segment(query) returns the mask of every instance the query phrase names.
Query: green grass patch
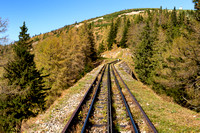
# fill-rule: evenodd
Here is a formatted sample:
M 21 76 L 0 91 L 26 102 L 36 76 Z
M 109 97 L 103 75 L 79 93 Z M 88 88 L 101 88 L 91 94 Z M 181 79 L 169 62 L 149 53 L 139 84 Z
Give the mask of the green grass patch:
M 141 105 L 144 110 L 159 132 L 200 132 L 199 123 L 200 125 L 200 114 L 185 108 L 175 103 L 168 100 L 164 97 L 158 95 L 151 90 L 151 89 L 144 85 L 140 82 L 132 79 L 132 77 L 118 67 L 116 67 L 125 78 L 123 78 L 125 82 L 128 86 L 133 94 Z

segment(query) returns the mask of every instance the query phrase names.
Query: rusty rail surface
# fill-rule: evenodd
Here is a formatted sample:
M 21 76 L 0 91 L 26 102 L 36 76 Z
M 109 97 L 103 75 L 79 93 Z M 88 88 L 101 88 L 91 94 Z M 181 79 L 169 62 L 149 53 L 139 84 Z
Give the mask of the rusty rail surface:
M 120 60 L 116 60 L 116 61 L 111 62 L 106 65 L 104 65 L 98 73 L 97 75 L 88 89 L 86 93 L 79 104 L 75 110 L 67 123 L 64 128 L 62 132 L 62 133 L 66 133 L 76 129 L 73 129 L 73 126 L 77 124 L 77 121 L 76 121 L 79 114 L 79 112 L 84 108 L 81 106 L 86 105 L 86 104 L 91 93 L 92 91 L 93 96 L 89 99 L 92 101 L 88 103 L 90 103 L 89 110 L 88 112 L 85 111 L 87 115 L 85 119 L 82 119 L 81 123 L 83 123 L 83 126 L 81 132 L 82 133 L 86 132 L 86 128 L 88 128 L 91 126 L 89 125 L 88 124 L 89 119 L 91 116 L 91 112 L 92 112 L 94 108 L 93 106 L 96 101 L 95 99 L 100 91 L 100 87 L 102 80 L 106 67 L 107 65 L 107 93 L 108 91 L 107 98 L 107 123 L 106 128 L 108 133 L 110 133 L 114 132 L 114 128 L 112 128 L 116 125 L 113 123 L 112 108 L 112 91 L 110 71 L 112 70 L 112 74 L 113 74 L 116 85 L 120 93 L 123 103 L 126 108 L 127 115 L 130 119 L 129 123 L 130 123 L 131 128 L 132 132 L 136 133 L 140 132 L 138 127 L 134 120 L 128 104 L 120 86 L 117 77 L 118 75 L 120 82 L 121 80 L 123 84 L 130 94 L 132 99 L 136 105 L 139 109 L 145 121 L 145 122 L 151 131 L 152 132 L 157 133 L 157 131 L 156 129 L 142 108 L 136 99 L 133 95 L 128 87 L 116 69 L 114 65 L 114 64 L 118 62 Z
M 99 74 L 105 69 L 105 65 L 104 65 L 99 72 L 92 83 L 84 96 L 74 112 L 73 113 L 68 122 L 65 126 L 62 132 L 62 133 L 66 133 L 70 127 L 75 122 L 73 121 L 75 118 L 75 116 L 76 118 L 81 109 L 81 107 L 85 102 L 86 98 L 90 92 L 94 87 L 97 81 Z
M 130 110 L 125 98 L 122 91 L 118 81 L 116 77 L 115 73 L 113 69 L 113 64 L 112 67 L 112 71 L 115 81 L 116 84 L 118 89 L 120 92 L 120 94 L 123 100 L 123 102 L 126 108 L 126 110 L 131 122 L 131 127 L 133 132 L 135 133 L 139 133 L 138 128 L 136 125 L 134 119 L 133 121 L 133 117 Z
M 94 97 L 93 97 L 91 105 L 90 104 L 90 109 L 89 110 L 86 118 L 84 124 L 82 128 L 81 133 L 84 133 L 86 129 L 87 124 L 89 120 L 89 118 L 91 114 L 95 100 L 96 100 L 97 96 L 98 93 L 100 88 L 100 84 L 102 80 L 103 74 L 104 76 L 105 69 L 106 68 L 104 68 L 99 81 L 98 82 L 96 91 Z
M 107 120 L 107 124 L 108 122 L 107 127 L 107 131 L 108 133 L 112 133 L 113 132 L 113 128 L 112 115 L 112 105 L 111 90 L 111 85 L 110 70 L 110 64 L 108 64 L 107 80 L 108 95 L 107 108 L 107 116 L 108 114 Z
M 126 89 L 127 89 L 131 96 L 134 101 L 140 110 L 147 124 L 151 130 L 155 133 L 157 133 L 157 131 L 155 127 L 150 120 L 140 105 L 136 99 L 133 95 L 128 87 L 125 83 L 124 81 L 116 69 L 114 65 L 113 66 L 113 67 L 117 74 L 120 78 L 120 79 L 124 85 Z

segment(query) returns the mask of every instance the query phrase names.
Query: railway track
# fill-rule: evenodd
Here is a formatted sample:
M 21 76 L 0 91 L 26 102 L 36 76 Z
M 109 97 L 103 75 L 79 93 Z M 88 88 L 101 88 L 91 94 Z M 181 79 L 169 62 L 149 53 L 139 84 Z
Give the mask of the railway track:
M 82 132 L 80 133 L 89 132 L 106 132 L 110 133 L 115 132 L 132 132 L 136 133 L 145 131 L 146 132 L 157 132 L 155 128 L 139 104 L 135 98 L 130 91 L 130 90 L 123 80 L 113 64 L 117 62 L 117 61 L 106 64 L 103 66 L 86 93 L 78 106 L 72 115 L 70 119 L 64 128 L 62 133 L 77 132 Z
M 115 76 L 119 79 L 121 83 L 120 85 L 122 88 L 121 87 L 122 93 L 123 93 L 131 111 L 131 114 L 133 114 L 133 118 L 134 118 L 136 125 L 137 123 L 137 128 L 138 128 L 140 132 L 152 132 L 157 133 L 157 131 L 155 127 L 150 120 L 138 102 L 131 92 L 127 85 L 126 85 L 124 81 L 117 70 L 116 69 L 114 65 L 112 65 L 112 69 L 115 74 Z

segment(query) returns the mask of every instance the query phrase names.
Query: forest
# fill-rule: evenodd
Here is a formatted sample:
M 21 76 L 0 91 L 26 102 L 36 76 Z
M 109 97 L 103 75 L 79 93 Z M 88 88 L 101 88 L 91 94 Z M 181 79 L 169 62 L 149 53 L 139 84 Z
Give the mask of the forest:
M 200 74 L 200 68 L 199 64 L 200 60 L 200 34 L 199 11 L 189 10 L 176 10 L 176 7 L 172 10 L 163 9 L 160 6 L 160 9 L 146 9 L 144 12 L 137 15 L 118 17 L 109 21 L 111 22 L 110 28 L 108 31 L 107 39 L 103 40 L 102 41 L 107 49 L 108 50 L 112 49 L 113 47 L 130 48 L 133 54 L 133 60 L 134 64 L 135 72 L 139 80 L 151 87 L 156 93 L 160 94 L 164 94 L 173 98 L 175 102 L 183 106 L 198 112 L 200 111 Z M 102 48 L 102 43 L 99 43 L 99 51 L 103 51 Z
M 134 63 L 134 71 L 139 80 L 153 89 L 156 93 L 166 95 L 172 97 L 175 102 L 185 107 L 198 112 L 200 111 L 200 19 L 200 9 L 198 1 L 194 1 L 195 6 L 195 10 L 178 10 L 174 7 L 172 10 L 159 8 L 145 9 L 133 9 L 125 10 L 77 23 L 71 25 L 67 25 L 62 28 L 49 32 L 31 37 L 27 34 L 28 29 L 24 21 L 19 37 L 19 41 L 12 44 L 4 46 L 0 45 L 0 70 L 1 74 L 0 85 L 0 132 L 20 131 L 20 127 L 23 121 L 35 116 L 39 113 L 45 110 L 61 95 L 62 91 L 70 87 L 78 80 L 95 67 L 102 61 L 101 53 L 118 47 L 125 48 L 129 48 L 133 54 L 132 59 Z M 126 13 L 139 11 L 141 12 L 133 15 L 126 15 Z M 23 103 L 28 103 L 29 107 Z M 102 17 L 104 19 L 97 19 Z

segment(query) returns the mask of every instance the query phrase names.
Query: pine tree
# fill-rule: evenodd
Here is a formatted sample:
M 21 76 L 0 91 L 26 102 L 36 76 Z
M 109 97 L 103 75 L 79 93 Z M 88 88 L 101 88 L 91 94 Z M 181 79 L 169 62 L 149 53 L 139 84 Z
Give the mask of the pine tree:
M 174 6 L 174 9 L 171 14 L 171 19 L 173 26 L 176 26 L 177 25 L 177 21 L 176 8 Z
M 149 22 L 147 21 L 143 31 L 141 34 L 142 41 L 141 42 L 137 47 L 135 51 L 135 68 L 137 73 L 138 73 L 140 80 L 146 83 L 149 83 L 148 79 L 151 75 L 152 66 L 151 59 L 153 55 L 153 40 L 151 36 L 151 29 L 149 25 Z
M 180 11 L 179 13 L 178 20 L 179 26 L 183 25 L 185 20 L 185 11 Z
M 118 46 L 122 47 L 123 48 L 127 48 L 128 47 L 127 44 L 127 40 L 128 42 L 127 37 L 128 29 L 130 25 L 130 23 L 129 18 L 124 26 L 124 30 L 123 33 L 122 38 Z
M 158 34 L 158 29 L 159 25 L 158 22 L 158 18 L 156 18 L 156 20 L 154 24 L 153 38 L 155 40 L 157 40 Z
M 116 43 L 116 39 L 115 41 L 117 35 L 118 29 L 121 22 L 120 17 L 118 18 L 117 19 L 114 25 L 114 30 L 115 28 L 113 37 L 114 39 L 114 43 Z
M 3 130 L 7 132 L 10 131 L 20 132 L 21 128 L 22 121 L 34 116 L 35 116 L 41 111 L 45 109 L 45 100 L 47 88 L 45 88 L 42 73 L 36 69 L 36 65 L 34 61 L 34 55 L 30 53 L 31 43 L 29 34 L 27 34 L 28 29 L 27 28 L 24 21 L 22 28 L 20 26 L 21 31 L 19 36 L 19 40 L 16 45 L 15 44 L 13 48 L 14 54 L 14 60 L 8 62 L 6 66 L 4 68 L 5 70 L 4 79 L 7 80 L 8 84 L 7 90 L 2 94 L 1 95 L 5 97 L 4 101 L 0 101 L 0 109 L 3 113 L 3 114 L 0 118 L 0 125 L 4 125 L 6 128 L 0 130 Z
M 148 20 L 146 21 L 152 21 L 153 12 L 152 14 L 148 8 L 147 12 L 148 18 L 147 17 Z
M 113 19 L 112 21 L 109 33 L 107 42 L 107 46 L 108 50 L 111 50 L 114 42 L 115 44 L 116 42 L 116 40 L 115 39 L 117 34 L 119 23 L 120 25 L 120 18 L 118 18 L 116 23 L 114 25 Z
M 134 21 L 135 24 L 138 24 L 143 21 L 143 19 L 142 15 L 138 14 L 140 15 L 136 15 L 136 17 Z
M 162 15 L 162 6 L 160 6 L 159 13 L 159 15 Z
M 170 22 L 168 22 L 167 27 L 166 37 L 166 41 L 169 45 L 170 44 L 173 42 L 174 37 L 173 28 L 174 28 L 172 23 Z
M 113 19 L 112 21 L 109 33 L 107 43 L 108 50 L 111 50 L 114 42 L 114 36 L 115 32 Z
M 103 40 L 102 43 L 99 44 L 98 53 L 99 54 L 100 54 L 105 51 L 105 48 L 103 44 Z
M 89 24 L 87 29 L 86 27 L 86 33 L 88 34 L 88 38 L 89 44 L 90 53 L 89 57 L 90 57 L 92 61 L 96 61 L 97 57 L 97 53 L 95 47 L 95 43 L 93 34 L 91 24 Z

